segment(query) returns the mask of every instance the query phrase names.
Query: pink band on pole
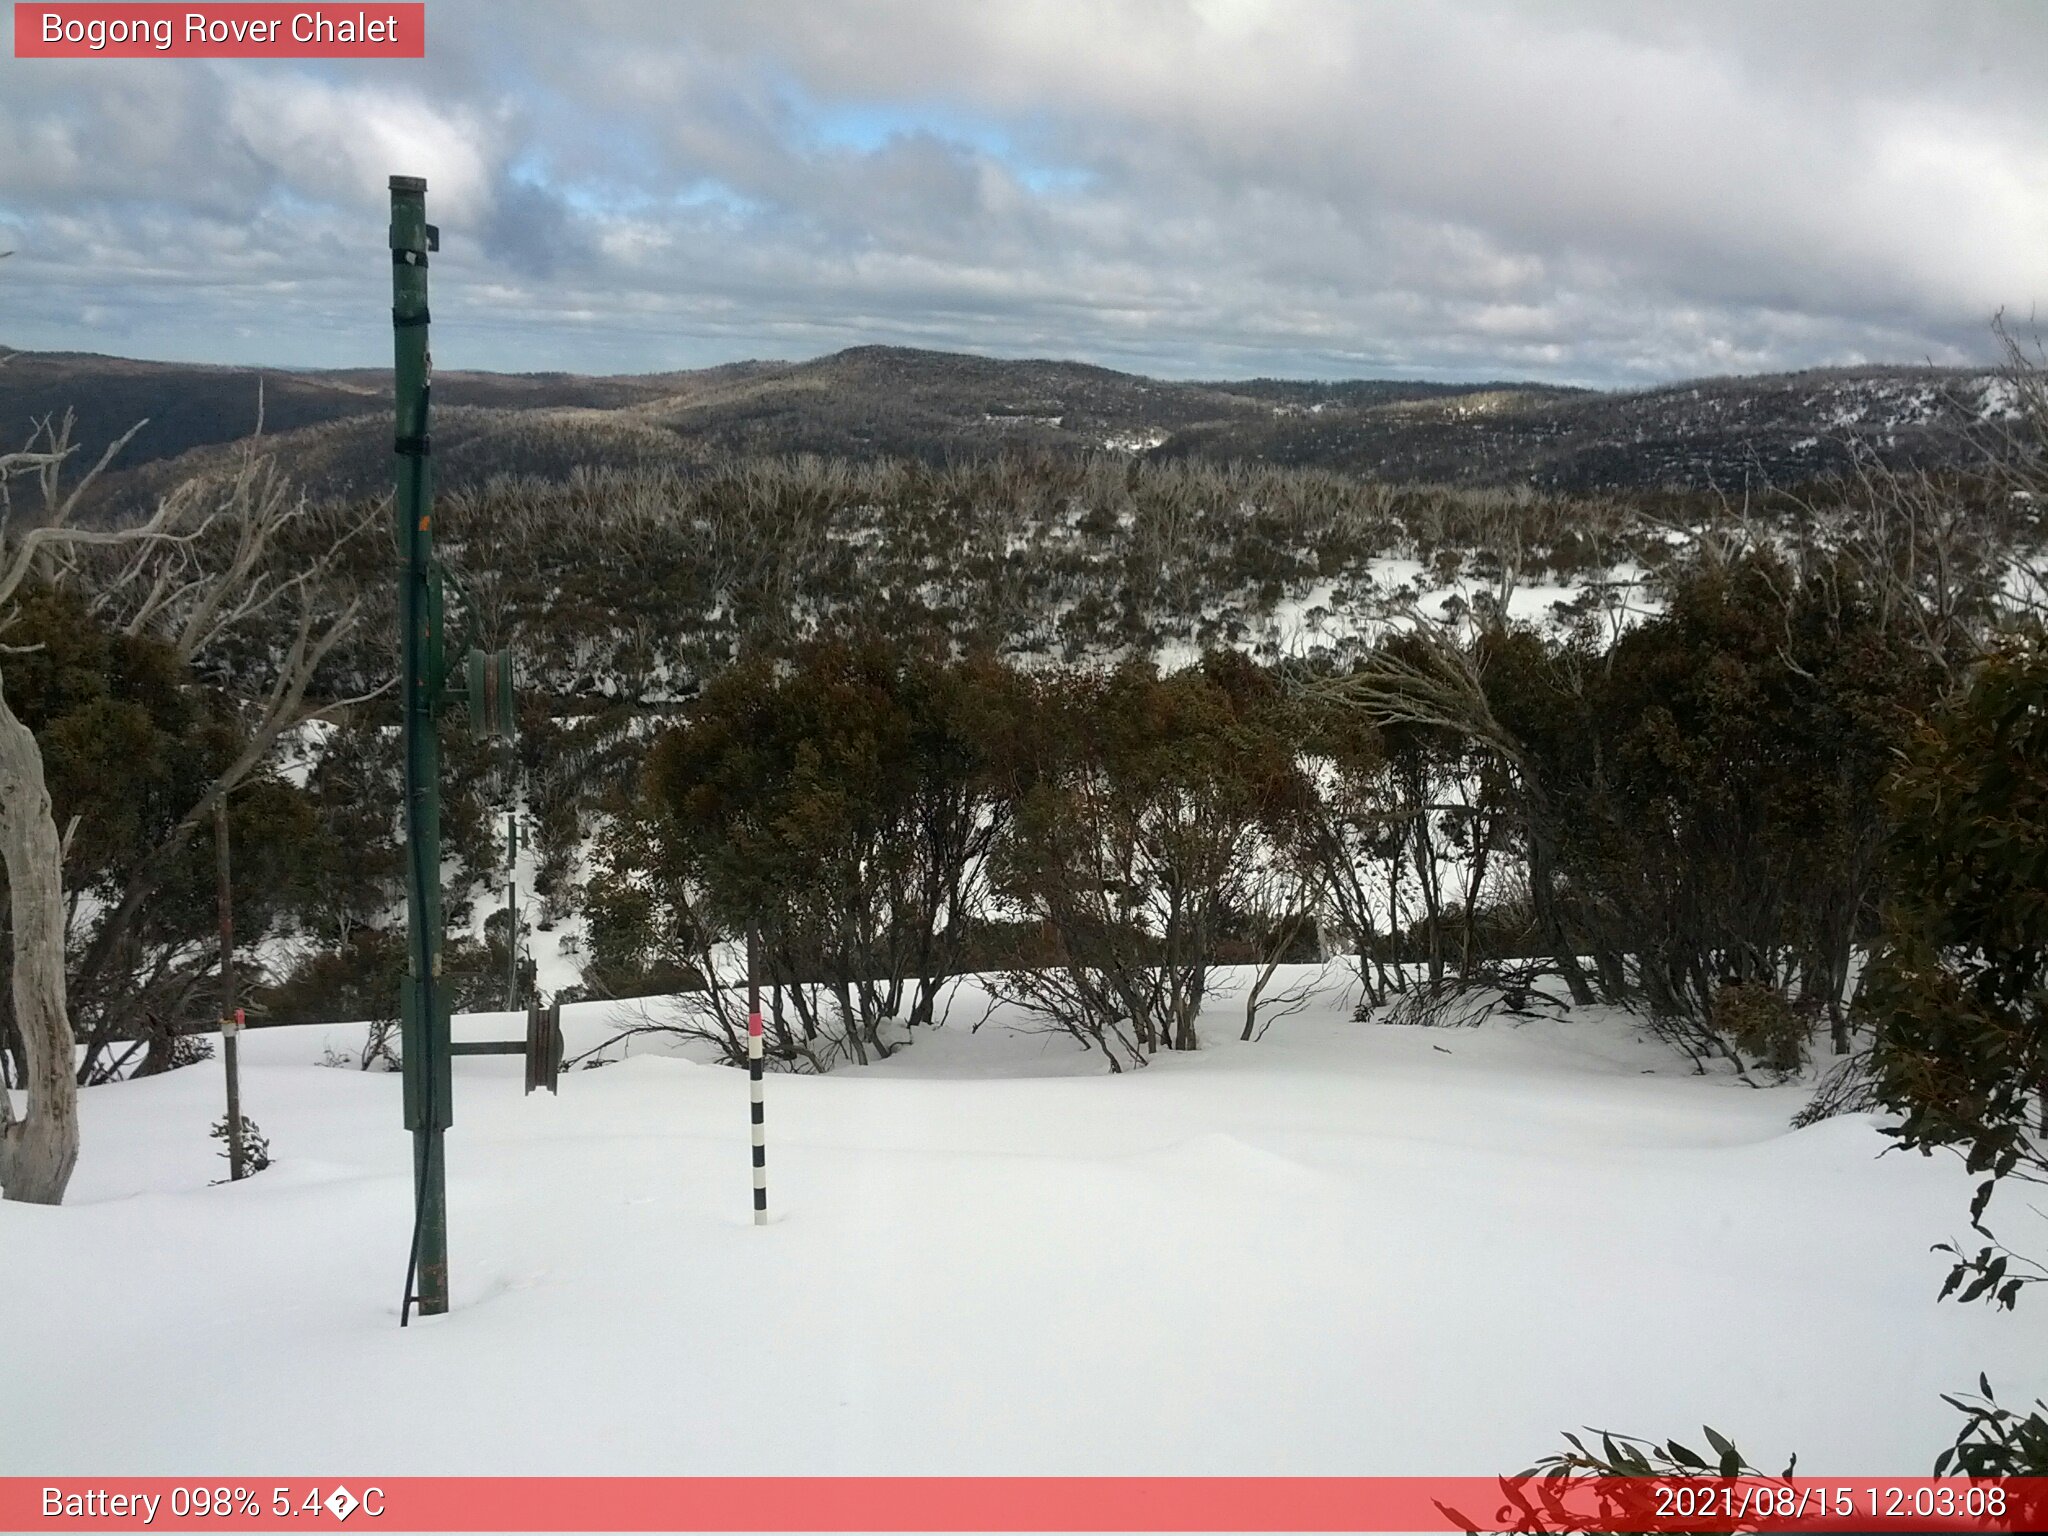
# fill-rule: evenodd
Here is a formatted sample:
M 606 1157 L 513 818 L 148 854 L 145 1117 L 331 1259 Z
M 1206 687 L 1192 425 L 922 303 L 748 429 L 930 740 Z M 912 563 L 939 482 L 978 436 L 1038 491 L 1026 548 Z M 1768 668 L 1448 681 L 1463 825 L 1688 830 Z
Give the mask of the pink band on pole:
M 750 1036 L 760 1036 L 763 1032 L 763 1016 L 758 1010 L 750 1013 L 748 1024 L 748 1031 Z

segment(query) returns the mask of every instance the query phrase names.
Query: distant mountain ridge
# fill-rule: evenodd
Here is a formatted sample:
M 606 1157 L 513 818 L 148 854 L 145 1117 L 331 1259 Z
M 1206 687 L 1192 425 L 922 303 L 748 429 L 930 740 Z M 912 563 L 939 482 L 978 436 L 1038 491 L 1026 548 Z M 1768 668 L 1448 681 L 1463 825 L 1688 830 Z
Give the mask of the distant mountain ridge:
M 2011 407 L 1995 372 L 1884 366 L 1712 380 L 1612 393 L 1520 382 L 1451 384 L 1410 381 L 1165 381 L 1075 362 L 999 358 L 864 345 L 805 362 L 743 362 L 684 372 L 615 376 L 440 371 L 434 378 L 437 472 L 449 488 L 506 474 L 560 478 L 579 466 L 698 465 L 732 454 L 809 454 L 942 460 L 997 451 L 1113 452 L 1320 467 L 1395 481 L 1527 485 L 1560 490 L 1742 486 L 1801 481 L 1845 467 L 1858 444 L 1887 458 L 1939 462 L 1972 451 L 1967 434 Z M 0 367 L 0 426 L 17 438 L 41 415 L 75 410 L 83 457 L 147 417 L 108 485 L 110 499 L 138 502 L 211 463 L 261 422 L 271 450 L 311 489 L 338 494 L 381 491 L 388 472 L 389 374 L 380 370 L 276 370 L 140 361 L 89 354 L 13 352 Z

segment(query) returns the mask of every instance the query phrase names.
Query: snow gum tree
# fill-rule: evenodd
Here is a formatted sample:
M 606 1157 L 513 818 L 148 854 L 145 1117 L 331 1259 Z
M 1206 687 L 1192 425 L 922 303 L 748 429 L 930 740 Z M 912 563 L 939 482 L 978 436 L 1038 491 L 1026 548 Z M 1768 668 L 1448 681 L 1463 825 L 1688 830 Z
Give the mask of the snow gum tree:
M 67 938 L 73 950 L 92 936 L 137 869 L 154 863 L 169 831 L 244 745 L 233 710 L 219 691 L 203 685 L 160 637 L 123 634 L 92 613 L 77 590 L 41 588 L 19 594 L 7 633 L 7 704 L 37 740 L 63 850 Z M 182 1033 L 220 1015 L 219 894 L 212 838 L 188 839 L 128 928 L 128 958 L 87 980 L 69 979 L 67 1000 L 75 1029 L 112 1017 L 117 1038 L 84 1083 L 161 1070 L 193 1049 L 177 1045 Z M 222 804 L 235 850 L 234 931 L 246 946 L 294 922 L 323 884 L 316 806 L 304 792 L 279 776 L 257 772 Z M 12 1064 L 23 1055 L 9 1009 L 0 1006 L 0 1050 Z
M 900 1041 L 883 1026 L 931 1024 L 982 912 L 988 852 L 1003 819 L 992 785 L 991 750 L 1017 715 L 1004 701 L 1017 685 L 1001 667 L 870 633 L 807 646 L 783 669 L 761 659 L 734 666 L 707 687 L 685 723 L 665 733 L 649 752 L 642 804 L 606 838 L 592 910 L 592 941 L 600 982 L 693 975 L 705 985 L 686 1005 L 696 1016 L 686 1027 L 737 1051 L 743 1044 L 720 950 L 753 939 L 769 995 L 772 1052 L 784 1060 L 820 1068 L 839 1055 L 860 1063 L 889 1053 Z
M 1131 663 L 1108 675 L 1078 673 L 1046 678 L 1040 683 L 1010 782 L 1011 826 L 995 858 L 999 893 L 1035 927 L 1040 944 L 1005 971 L 1004 994 L 1084 1042 L 1101 1046 L 1113 1069 L 1142 1065 L 1160 1050 L 1197 1049 L 1196 1027 L 1218 948 L 1258 902 L 1260 878 L 1299 852 L 1307 863 L 1309 780 L 1296 755 L 1297 725 L 1273 682 L 1240 656 L 1212 654 L 1199 666 L 1162 678 L 1146 663 Z

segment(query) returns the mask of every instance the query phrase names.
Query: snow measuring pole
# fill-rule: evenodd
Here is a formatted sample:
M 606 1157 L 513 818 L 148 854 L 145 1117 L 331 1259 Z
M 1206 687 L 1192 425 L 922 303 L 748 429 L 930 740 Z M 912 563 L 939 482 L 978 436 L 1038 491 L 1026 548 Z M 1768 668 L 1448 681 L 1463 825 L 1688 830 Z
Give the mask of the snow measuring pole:
M 465 665 L 451 677 L 444 619 L 444 574 L 434 550 L 431 473 L 428 254 L 438 248 L 438 230 L 424 221 L 424 179 L 394 175 L 390 180 L 396 411 L 394 532 L 399 564 L 408 948 L 400 1011 L 405 1122 L 414 1140 L 414 1225 L 400 1324 L 407 1325 L 414 1304 L 426 1315 L 445 1313 L 449 1305 L 444 1134 L 452 1123 L 452 1056 L 460 1054 L 522 1054 L 527 1059 L 527 1090 L 555 1088 L 563 1054 L 558 1008 L 531 1007 L 524 1041 L 454 1043 L 451 1038 L 452 977 L 445 973 L 440 881 L 439 721 L 444 711 L 465 706 L 473 732 L 509 742 L 514 730 L 511 653 L 457 647 Z
M 748 1028 L 748 1052 L 750 1087 L 751 1150 L 753 1178 L 753 1220 L 757 1226 L 768 1222 L 763 1081 L 764 1038 L 759 986 L 756 937 L 750 932 L 747 944 L 747 962 L 749 1007 Z

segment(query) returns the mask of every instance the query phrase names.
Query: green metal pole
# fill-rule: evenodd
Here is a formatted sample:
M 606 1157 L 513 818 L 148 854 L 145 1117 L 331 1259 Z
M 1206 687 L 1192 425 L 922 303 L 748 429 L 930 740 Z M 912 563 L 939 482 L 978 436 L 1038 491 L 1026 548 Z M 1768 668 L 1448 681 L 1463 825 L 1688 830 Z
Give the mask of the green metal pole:
M 415 1298 L 423 1315 L 448 1311 L 444 1130 L 452 1123 L 448 1020 L 440 986 L 442 958 L 438 781 L 438 717 L 445 671 L 439 584 L 434 570 L 429 412 L 431 365 L 428 344 L 428 253 L 439 241 L 424 219 L 425 180 L 394 175 L 390 180 L 396 411 L 395 471 L 395 532 L 400 561 L 399 597 L 405 787 L 408 953 L 402 1013 L 406 1121 L 414 1136 L 415 1222 L 403 1323 Z

